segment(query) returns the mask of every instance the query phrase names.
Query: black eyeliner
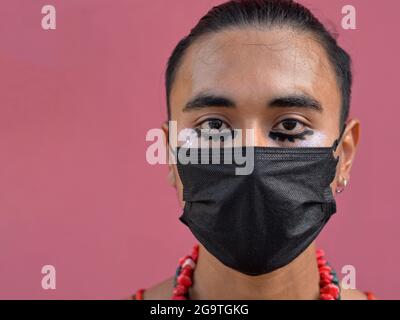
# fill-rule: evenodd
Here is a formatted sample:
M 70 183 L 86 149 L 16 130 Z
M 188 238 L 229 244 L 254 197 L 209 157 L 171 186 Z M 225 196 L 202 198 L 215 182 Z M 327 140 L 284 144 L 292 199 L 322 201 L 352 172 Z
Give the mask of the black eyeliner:
M 218 133 L 211 133 L 205 132 L 207 131 L 203 129 L 203 131 L 197 127 L 194 129 L 197 134 L 198 137 L 202 137 L 206 139 L 211 140 L 218 141 L 218 140 L 222 141 L 226 141 L 229 139 L 235 139 L 237 135 L 237 130 L 233 129 L 225 129 L 221 131 Z
M 300 140 L 304 140 L 306 136 L 313 135 L 314 133 L 314 131 L 309 129 L 307 130 L 306 130 L 301 133 L 293 135 L 288 134 L 280 132 L 270 132 L 268 136 L 274 140 L 284 141 L 287 140 L 291 142 L 296 142 L 294 141 L 298 139 Z

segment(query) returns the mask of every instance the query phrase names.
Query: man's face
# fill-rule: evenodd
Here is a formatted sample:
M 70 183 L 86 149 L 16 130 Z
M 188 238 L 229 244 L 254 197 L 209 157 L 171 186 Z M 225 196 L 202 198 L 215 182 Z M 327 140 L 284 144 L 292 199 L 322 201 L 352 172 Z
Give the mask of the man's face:
M 339 134 L 339 123 L 341 107 L 341 98 L 335 75 L 323 48 L 311 35 L 284 28 L 267 31 L 250 27 L 245 29 L 236 29 L 222 31 L 197 40 L 187 51 L 177 73 L 170 96 L 171 120 L 176 121 L 178 133 L 181 129 L 190 128 L 222 130 L 233 129 L 254 129 L 254 145 L 273 147 L 330 147 Z M 172 173 L 182 206 L 182 184 L 175 165 L 172 165 Z

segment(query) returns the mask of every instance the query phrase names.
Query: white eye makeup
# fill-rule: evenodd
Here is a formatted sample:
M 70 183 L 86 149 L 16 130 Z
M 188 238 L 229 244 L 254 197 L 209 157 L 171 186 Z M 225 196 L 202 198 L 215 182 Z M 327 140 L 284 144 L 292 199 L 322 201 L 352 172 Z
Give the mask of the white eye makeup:
M 315 131 L 314 129 L 312 136 L 309 137 L 309 139 L 302 140 L 298 140 L 296 143 L 296 146 L 299 147 L 321 147 L 326 146 L 327 136 L 324 134 L 318 131 Z

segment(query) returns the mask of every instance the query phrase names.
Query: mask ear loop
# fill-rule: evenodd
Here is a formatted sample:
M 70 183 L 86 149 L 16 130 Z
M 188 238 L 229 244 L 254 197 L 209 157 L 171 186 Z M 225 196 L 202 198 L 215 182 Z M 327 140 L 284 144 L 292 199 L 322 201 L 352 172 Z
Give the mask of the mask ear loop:
M 339 144 L 346 128 L 346 124 L 344 124 L 339 135 L 338 139 L 335 140 L 333 146 L 333 148 L 332 146 L 334 152 L 336 151 L 337 147 Z

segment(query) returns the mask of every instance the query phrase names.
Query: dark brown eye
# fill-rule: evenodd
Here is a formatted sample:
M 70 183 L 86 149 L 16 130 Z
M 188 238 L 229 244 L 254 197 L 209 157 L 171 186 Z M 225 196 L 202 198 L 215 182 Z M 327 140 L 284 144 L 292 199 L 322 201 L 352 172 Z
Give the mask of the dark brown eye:
M 282 123 L 283 128 L 286 130 L 293 130 L 296 126 L 298 122 L 298 121 L 291 119 L 287 119 L 289 120 L 284 120 Z
M 216 118 L 211 118 L 202 122 L 198 127 L 200 129 L 205 130 L 209 130 L 213 132 L 216 131 L 220 131 L 224 129 L 228 129 L 229 127 L 223 120 Z
M 305 128 L 305 125 L 300 121 L 296 119 L 292 118 L 288 118 L 283 120 L 276 125 L 272 130 L 274 132 L 278 132 L 290 134 L 299 134 L 303 132 Z
M 198 135 L 207 140 L 212 138 L 213 139 L 219 139 L 225 141 L 230 138 L 234 137 L 234 130 L 224 121 L 220 119 L 216 118 L 210 118 L 205 120 L 199 125 L 195 129 Z
M 210 119 L 212 120 L 208 120 L 208 125 L 210 129 L 220 129 L 223 123 L 223 121 L 218 119 Z
M 297 139 L 304 140 L 306 136 L 313 134 L 313 131 L 308 129 L 304 123 L 296 119 L 292 118 L 288 118 L 283 120 L 273 127 L 271 131 L 268 136 L 275 140 L 283 141 L 287 140 L 293 143 Z

